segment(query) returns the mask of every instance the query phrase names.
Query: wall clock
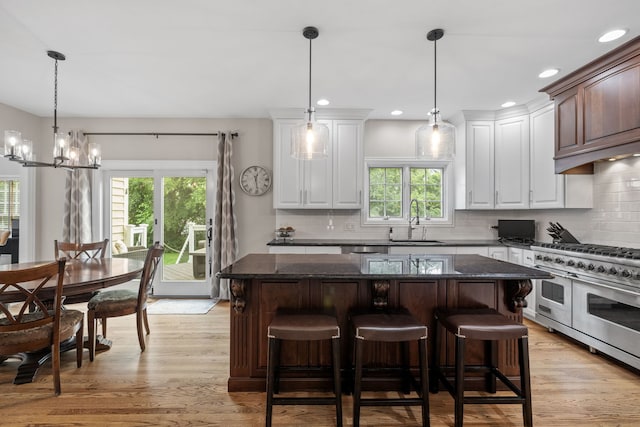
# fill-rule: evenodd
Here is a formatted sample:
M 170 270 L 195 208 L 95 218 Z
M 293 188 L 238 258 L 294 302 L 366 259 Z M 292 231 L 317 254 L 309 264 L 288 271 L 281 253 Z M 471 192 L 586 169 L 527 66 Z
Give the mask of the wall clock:
M 266 193 L 271 188 L 272 180 L 271 172 L 267 169 L 263 167 L 254 165 L 246 168 L 240 173 L 240 188 L 247 194 L 253 196 L 258 196 Z

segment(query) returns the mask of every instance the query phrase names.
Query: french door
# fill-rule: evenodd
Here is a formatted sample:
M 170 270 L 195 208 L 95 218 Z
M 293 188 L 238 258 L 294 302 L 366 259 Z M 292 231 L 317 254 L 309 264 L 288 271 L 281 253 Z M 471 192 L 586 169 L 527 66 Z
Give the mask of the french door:
M 170 169 L 168 164 L 151 169 L 112 169 L 103 172 L 104 192 L 104 235 L 111 240 L 111 256 L 143 260 L 147 249 L 157 240 L 165 246 L 163 262 L 154 282 L 153 294 L 157 296 L 210 296 L 212 287 L 211 279 L 213 206 L 214 189 L 213 162 L 208 168 L 180 169 Z

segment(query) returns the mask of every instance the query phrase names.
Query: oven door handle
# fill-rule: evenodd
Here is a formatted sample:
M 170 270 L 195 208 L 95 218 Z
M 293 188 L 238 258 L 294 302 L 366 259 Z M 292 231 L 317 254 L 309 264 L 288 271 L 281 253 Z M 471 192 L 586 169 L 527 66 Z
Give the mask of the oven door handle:
M 587 280 L 580 278 L 575 281 L 579 283 L 584 283 L 589 285 L 598 287 L 625 294 L 632 297 L 638 297 L 640 294 L 639 292 L 635 291 L 628 290 L 618 286 L 606 284 L 599 282 L 595 282 Z
M 538 304 L 538 308 L 539 310 L 547 313 L 551 313 L 552 310 L 549 308 L 540 304 Z

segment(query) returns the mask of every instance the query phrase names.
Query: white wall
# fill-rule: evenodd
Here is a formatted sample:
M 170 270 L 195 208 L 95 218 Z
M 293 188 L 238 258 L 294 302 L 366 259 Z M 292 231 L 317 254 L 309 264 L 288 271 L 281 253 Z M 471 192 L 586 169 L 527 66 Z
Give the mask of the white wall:
M 236 196 L 236 210 L 238 221 L 239 256 L 252 252 L 266 251 L 265 243 L 272 238 L 275 224 L 275 212 L 272 208 L 271 194 L 259 197 L 251 197 L 244 194 L 237 184 L 238 173 L 246 166 L 256 164 L 272 168 L 272 122 L 268 119 L 115 119 L 59 118 L 58 123 L 62 130 L 78 129 L 88 132 L 165 132 L 210 133 L 218 131 L 239 133 L 239 137 L 234 140 L 234 169 Z M 102 144 L 103 160 L 215 160 L 217 155 L 215 137 L 167 137 L 127 136 L 92 136 L 89 140 Z M 51 259 L 53 255 L 53 240 L 61 237 L 63 211 L 63 200 L 66 171 L 47 168 L 37 168 L 37 179 L 36 248 L 35 255 L 36 259 Z M 40 160 L 49 161 L 51 157 L 52 143 L 52 119 L 36 120 L 36 126 L 24 126 L 37 135 L 32 137 Z M 23 123 L 18 120 L 10 120 L 10 127 L 0 121 L 0 129 L 21 127 Z

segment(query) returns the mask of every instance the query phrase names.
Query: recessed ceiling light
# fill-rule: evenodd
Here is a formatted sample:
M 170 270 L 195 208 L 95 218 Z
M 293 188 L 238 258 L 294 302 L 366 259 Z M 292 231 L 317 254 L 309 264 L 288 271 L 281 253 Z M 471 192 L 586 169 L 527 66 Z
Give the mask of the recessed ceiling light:
M 324 99 L 320 99 L 317 101 L 317 105 L 324 106 L 329 105 L 330 103 L 330 101 L 326 99 L 322 98 Z
M 623 29 L 616 29 L 608 32 L 602 35 L 598 40 L 599 42 L 604 43 L 616 40 L 623 36 L 627 33 L 627 30 Z
M 403 111 L 401 110 L 393 110 L 391 113 L 391 115 L 396 116 L 402 115 L 403 113 Z
M 636 153 L 632 155 L 635 157 L 640 157 L 640 153 Z
M 501 107 L 506 108 L 511 107 L 517 104 L 513 101 L 508 101 L 502 104 L 501 103 Z
M 559 69 L 555 68 L 551 68 L 543 71 L 537 76 L 540 78 L 546 78 L 551 77 L 555 75 L 559 72 Z
M 609 158 L 608 161 L 612 162 L 618 160 L 615 158 Z

